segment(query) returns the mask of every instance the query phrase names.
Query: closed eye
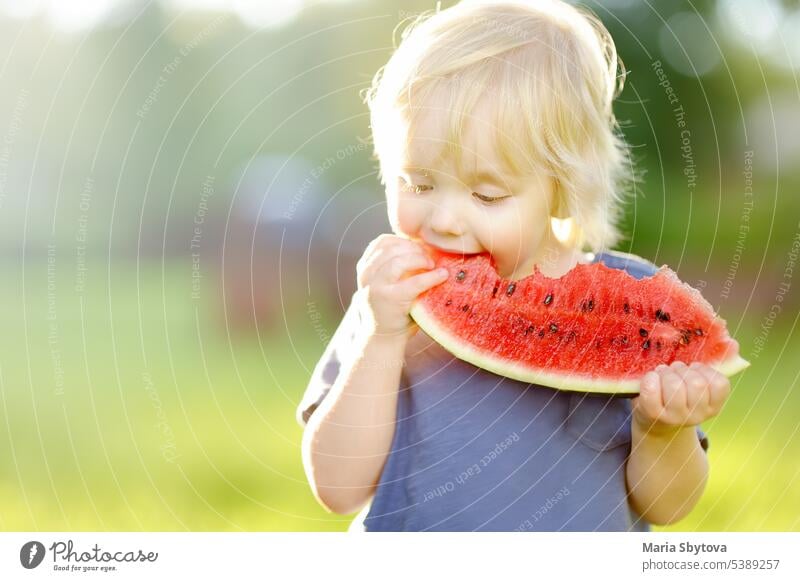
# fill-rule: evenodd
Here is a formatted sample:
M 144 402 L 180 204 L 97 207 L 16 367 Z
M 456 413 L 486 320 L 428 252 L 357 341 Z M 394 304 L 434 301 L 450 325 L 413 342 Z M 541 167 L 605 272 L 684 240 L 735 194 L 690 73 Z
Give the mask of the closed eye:
M 420 193 L 434 189 L 433 186 L 424 184 L 415 185 L 410 183 L 403 177 L 398 177 L 398 181 L 400 182 L 400 186 L 403 190 L 408 191 L 414 193 Z
M 413 184 L 403 176 L 398 176 L 398 181 L 401 188 L 405 191 L 419 194 L 425 192 L 433 190 L 434 186 L 426 184 Z M 473 192 L 472 195 L 484 205 L 494 205 L 511 196 L 486 196 L 477 192 Z
M 483 203 L 487 205 L 491 205 L 499 203 L 503 199 L 510 197 L 511 196 L 499 196 L 497 197 L 485 196 L 477 192 L 473 192 L 473 196 L 479 200 Z

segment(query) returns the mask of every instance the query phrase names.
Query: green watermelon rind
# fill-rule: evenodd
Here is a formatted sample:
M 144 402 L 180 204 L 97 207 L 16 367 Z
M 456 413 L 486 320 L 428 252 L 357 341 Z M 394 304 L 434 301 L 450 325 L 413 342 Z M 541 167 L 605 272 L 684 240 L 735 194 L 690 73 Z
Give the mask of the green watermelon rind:
M 611 394 L 639 394 L 641 378 L 622 380 L 598 378 L 583 374 L 554 373 L 543 370 L 533 370 L 528 367 L 497 359 L 493 354 L 485 354 L 466 343 L 440 325 L 436 317 L 431 314 L 422 302 L 418 301 L 413 304 L 409 314 L 421 329 L 453 355 L 478 367 L 505 377 L 528 383 L 551 387 L 559 390 Z M 707 363 L 711 367 L 729 377 L 747 368 L 751 363 L 737 354 L 722 361 Z

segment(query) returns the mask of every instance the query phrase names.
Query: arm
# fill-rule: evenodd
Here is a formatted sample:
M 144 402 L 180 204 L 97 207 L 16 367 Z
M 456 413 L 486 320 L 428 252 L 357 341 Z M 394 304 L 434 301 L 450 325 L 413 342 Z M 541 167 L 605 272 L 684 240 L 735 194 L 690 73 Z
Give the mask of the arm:
M 632 437 L 632 450 L 626 466 L 626 479 L 632 507 L 647 521 L 660 525 L 672 524 L 687 515 L 701 498 L 707 481 L 709 467 L 706 455 L 698 439 L 695 426 L 718 414 L 731 389 L 727 377 L 708 366 L 693 362 L 688 368 L 683 362 L 675 362 L 670 366 L 662 365 L 645 376 L 642 382 L 640 396 L 633 400 Z
M 383 337 L 372 333 L 357 338 L 354 348 L 358 354 L 348 365 L 343 365 L 331 390 L 310 418 L 303 434 L 302 451 L 305 470 L 313 491 L 319 502 L 334 512 L 344 514 L 354 512 L 363 506 L 372 495 L 381 473 L 393 439 L 398 387 L 406 341 L 404 337 Z
M 448 271 L 432 270 L 434 262 L 416 242 L 391 235 L 382 235 L 371 242 L 358 264 L 358 290 L 354 296 L 354 305 L 360 316 L 349 350 L 351 354 L 341 362 L 339 373 L 330 390 L 309 419 L 303 436 L 302 451 L 305 471 L 314 493 L 319 502 L 331 511 L 344 514 L 355 512 L 363 506 L 373 494 L 389 452 L 394 434 L 398 391 L 408 338 L 418 329 L 408 315 L 412 303 L 419 294 L 445 280 Z
M 699 441 L 694 426 L 679 427 L 673 433 L 649 434 L 634 422 L 632 426 L 632 452 L 627 464 L 626 475 L 633 508 L 646 520 L 654 524 L 665 525 L 678 521 L 691 511 L 703 494 L 708 475 L 708 461 Z

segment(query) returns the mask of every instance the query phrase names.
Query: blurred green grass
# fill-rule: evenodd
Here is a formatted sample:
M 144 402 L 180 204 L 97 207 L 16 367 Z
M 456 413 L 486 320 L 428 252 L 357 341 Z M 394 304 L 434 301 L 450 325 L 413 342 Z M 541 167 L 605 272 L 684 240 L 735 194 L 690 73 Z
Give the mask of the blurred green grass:
M 154 263 L 112 263 L 111 269 L 100 260 L 89 263 L 86 291 L 79 295 L 73 288 L 74 268 L 58 263 L 53 286 L 48 289 L 46 263 L 30 262 L 24 268 L 5 265 L 0 305 L 5 331 L 0 338 L 0 456 L 4 460 L 0 485 L 0 530 L 294 531 L 344 531 L 352 518 L 328 513 L 314 501 L 303 473 L 299 447 L 302 433 L 293 416 L 311 370 L 323 347 L 307 316 L 300 313 L 271 335 L 228 335 L 213 303 L 211 289 L 204 288 L 200 302 L 191 300 L 191 260 L 175 260 L 165 265 Z M 705 495 L 691 515 L 665 530 L 798 530 L 800 510 L 797 363 L 786 354 L 797 353 L 800 343 L 785 320 L 771 330 L 766 348 L 747 371 L 735 377 L 733 393 L 722 415 L 703 425 L 710 438 L 711 477 Z M 746 358 L 761 321 L 744 318 L 736 335 Z M 63 388 L 57 391 L 53 357 L 56 352 L 63 368 Z M 331 333 L 338 321 L 328 314 L 322 323 Z
M 0 429 L 0 456 L 4 459 L 0 491 L 0 527 L 5 530 L 345 530 L 349 518 L 327 513 L 315 503 L 305 479 L 298 450 L 302 432 L 294 418 L 295 406 L 305 387 L 308 359 L 320 346 L 311 328 L 301 329 L 291 344 L 282 336 L 229 337 L 212 316 L 208 297 L 197 304 L 190 300 L 190 266 L 181 262 L 166 265 L 143 264 L 137 277 L 135 264 L 112 264 L 110 283 L 106 264 L 89 265 L 86 290 L 81 297 L 72 290 L 71 269 L 58 270 L 56 283 L 57 343 L 48 342 L 46 266 L 32 263 L 25 267 L 24 306 L 21 269 L 6 272 L 0 304 L 5 325 L 0 352 L 0 416 L 5 429 Z M 63 367 L 63 394 L 56 391 L 52 350 L 57 350 Z

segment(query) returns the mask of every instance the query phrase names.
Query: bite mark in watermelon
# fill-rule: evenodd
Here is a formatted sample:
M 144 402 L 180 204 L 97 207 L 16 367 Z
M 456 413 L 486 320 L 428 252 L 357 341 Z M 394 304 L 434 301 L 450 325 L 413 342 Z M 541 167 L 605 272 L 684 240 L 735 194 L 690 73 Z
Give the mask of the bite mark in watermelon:
M 702 362 L 730 377 L 750 365 L 739 355 L 722 319 L 715 315 L 711 306 L 698 291 L 682 281 L 664 264 L 654 276 L 637 279 L 623 270 L 611 268 L 601 263 L 579 264 L 560 278 L 548 278 L 536 266 L 532 275 L 515 282 L 499 276 L 491 256 L 487 254 L 466 256 L 436 251 L 432 252 L 437 267 L 444 267 L 450 273 L 446 281 L 421 294 L 411 307 L 410 314 L 420 328 L 457 357 L 489 371 L 518 380 L 565 390 L 617 394 L 638 394 L 642 376 L 660 364 Z

